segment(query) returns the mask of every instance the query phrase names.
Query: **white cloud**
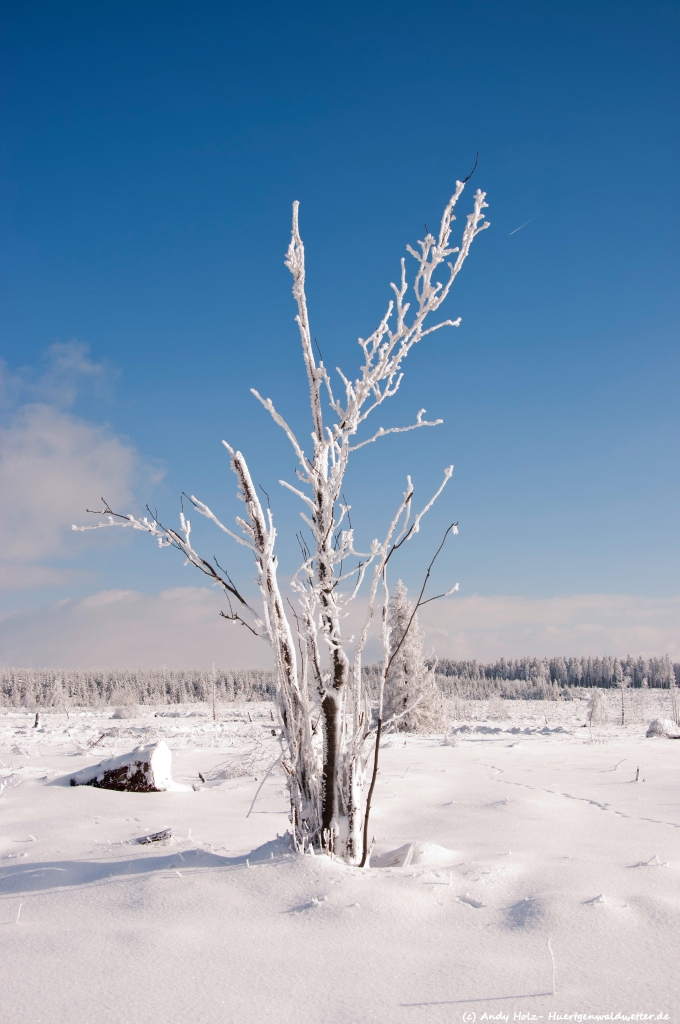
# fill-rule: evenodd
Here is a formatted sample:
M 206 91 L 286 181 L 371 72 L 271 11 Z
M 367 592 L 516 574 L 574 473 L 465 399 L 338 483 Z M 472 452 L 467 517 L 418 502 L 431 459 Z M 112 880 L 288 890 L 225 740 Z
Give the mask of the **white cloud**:
M 610 654 L 620 656 L 631 654 L 648 656 L 669 653 L 676 660 L 680 659 L 680 598 L 646 598 L 627 595 L 587 594 L 534 599 L 520 596 L 481 596 L 459 597 L 435 603 L 423 610 L 421 622 L 426 631 L 427 641 L 440 657 L 489 661 L 502 657 Z
M 111 376 L 109 369 L 90 360 L 85 346 L 73 342 L 51 346 L 47 355 L 47 370 L 36 378 L 28 369 L 12 375 L 1 367 L 0 394 L 5 408 L 0 431 L 0 589 L 11 589 L 60 584 L 73 578 L 74 572 L 36 563 L 67 553 L 72 523 L 83 519 L 85 507 L 96 507 L 102 494 L 122 508 L 131 503 L 133 483 L 140 465 L 135 449 L 104 426 L 91 423 L 68 410 L 81 386 L 104 386 Z
M 88 346 L 76 340 L 65 342 L 55 342 L 46 349 L 42 360 L 43 370 L 38 374 L 33 367 L 23 367 L 15 372 L 9 371 L 5 363 L 0 360 L 0 405 L 12 406 L 20 403 L 41 402 L 61 408 L 72 406 L 78 394 L 85 390 L 94 391 L 97 395 L 107 394 L 119 372 L 106 363 L 97 363 L 90 358 Z
M 104 591 L 81 600 L 63 600 L 36 610 L 26 610 L 6 616 L 0 622 L 0 664 L 36 667 L 52 666 L 75 667 L 176 667 L 209 668 L 214 661 L 219 667 L 271 667 L 270 649 L 264 641 L 252 636 L 245 628 L 228 622 L 218 615 L 225 603 L 217 590 L 205 588 L 188 587 L 167 590 L 155 595 L 120 590 Z
M 69 667 L 180 667 L 209 668 L 213 662 L 223 668 L 272 667 L 271 653 L 266 643 L 218 616 L 225 600 L 213 589 L 186 586 L 151 595 L 130 591 L 104 591 L 81 600 L 65 600 L 37 609 L 12 614 L 0 619 L 0 663 L 26 667 L 56 666 Z M 617 595 L 579 595 L 536 599 L 508 596 L 455 598 L 429 606 L 421 621 L 426 633 L 426 643 L 441 657 L 490 661 L 502 657 L 569 655 L 659 655 L 667 652 L 676 660 L 680 659 L 680 598 L 656 599 Z M 367 661 L 379 657 L 374 639 L 367 650 Z
M 7 425 L 0 428 L 0 559 L 4 561 L 31 561 L 62 553 L 64 537 L 74 520 L 83 517 L 85 508 L 105 493 L 111 501 L 125 504 L 131 500 L 131 489 L 137 458 L 134 450 L 103 427 L 93 425 L 70 413 L 45 405 L 28 405 L 18 410 Z

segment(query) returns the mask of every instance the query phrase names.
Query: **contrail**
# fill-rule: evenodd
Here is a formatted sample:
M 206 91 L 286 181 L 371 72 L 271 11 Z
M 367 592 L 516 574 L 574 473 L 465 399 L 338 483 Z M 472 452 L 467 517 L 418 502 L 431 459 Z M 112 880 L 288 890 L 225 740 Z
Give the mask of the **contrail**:
M 534 220 L 539 215 L 536 215 L 526 222 L 521 225 L 517 228 L 510 232 L 509 235 L 510 236 L 517 232 L 526 226 Z

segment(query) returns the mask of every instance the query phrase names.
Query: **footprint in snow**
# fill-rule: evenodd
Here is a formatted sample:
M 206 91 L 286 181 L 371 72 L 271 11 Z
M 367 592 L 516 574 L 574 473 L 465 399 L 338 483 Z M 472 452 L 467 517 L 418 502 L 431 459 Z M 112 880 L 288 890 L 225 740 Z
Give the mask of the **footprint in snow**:
M 462 896 L 456 897 L 457 901 L 464 903 L 476 909 L 482 908 L 486 906 L 483 902 L 475 899 L 467 893 Z
M 300 913 L 312 910 L 319 906 L 326 901 L 327 897 L 325 895 L 320 897 L 312 897 L 310 901 L 301 905 L 292 908 L 288 913 Z

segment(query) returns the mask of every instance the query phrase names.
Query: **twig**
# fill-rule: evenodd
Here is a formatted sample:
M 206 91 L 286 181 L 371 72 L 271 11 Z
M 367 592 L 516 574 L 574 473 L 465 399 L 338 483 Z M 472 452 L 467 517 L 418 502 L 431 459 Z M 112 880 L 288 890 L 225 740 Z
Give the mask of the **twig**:
M 255 636 L 269 642 L 268 638 L 259 633 L 248 623 L 240 616 L 235 613 L 228 615 L 220 609 L 219 615 L 229 621 L 237 622 L 244 626 Z
M 283 755 L 281 755 L 267 770 L 253 798 L 250 808 L 245 817 L 248 818 L 250 815 L 261 790 L 267 779 L 276 766 L 281 762 Z
M 384 670 L 382 682 L 383 687 L 393 661 L 403 644 L 410 630 L 418 610 L 424 603 L 423 597 L 434 563 L 442 550 L 449 534 L 454 531 L 456 524 L 451 524 L 447 529 L 441 542 L 428 567 L 420 593 L 408 623 L 400 640 L 390 657 Z M 359 867 L 365 867 L 368 857 L 368 827 L 372 798 L 377 778 L 379 763 L 379 753 L 383 722 L 381 705 L 376 734 L 372 777 L 367 797 L 364 821 L 363 844 L 362 860 Z
M 463 179 L 463 185 L 471 178 L 475 171 L 478 165 L 479 152 L 477 152 L 474 166 L 472 170 L 467 177 Z
M 554 954 L 552 949 L 551 940 L 550 936 L 547 943 L 551 958 L 552 964 L 552 994 L 554 995 L 556 992 L 555 978 L 556 968 Z

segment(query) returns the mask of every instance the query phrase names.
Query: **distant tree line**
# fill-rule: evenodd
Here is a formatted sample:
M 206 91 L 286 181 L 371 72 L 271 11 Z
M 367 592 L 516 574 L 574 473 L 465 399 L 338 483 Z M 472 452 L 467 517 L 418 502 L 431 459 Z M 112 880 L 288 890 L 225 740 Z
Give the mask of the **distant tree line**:
M 514 660 L 501 659 L 493 663 L 481 664 L 475 661 L 455 661 L 448 659 L 441 659 L 436 662 L 436 673 L 440 675 L 468 680 L 493 680 L 549 683 L 571 687 L 620 687 L 623 681 L 625 686 L 640 687 L 669 688 L 674 685 L 680 685 L 680 663 L 672 664 L 669 655 L 658 658 L 627 657 L 620 659 L 611 656 L 571 658 L 559 657 L 547 659 L 525 658 Z
M 275 694 L 275 675 L 269 670 L 218 670 L 214 672 L 183 669 L 134 670 L 26 669 L 8 667 L 0 669 L 0 705 L 7 707 L 52 707 L 56 710 L 78 707 L 139 704 L 150 705 L 204 702 L 240 702 L 272 700 Z M 444 659 L 430 663 L 437 685 L 444 696 L 483 699 L 497 696 L 507 699 L 570 699 L 574 688 L 589 687 L 613 688 L 623 686 L 667 689 L 680 683 L 680 663 L 673 664 L 667 655 L 661 658 L 604 657 L 501 660 L 485 664 L 473 660 L 459 661 Z M 364 683 L 371 695 L 376 696 L 381 670 L 380 665 L 367 665 L 363 670 Z
M 272 700 L 275 694 L 275 677 L 273 672 L 264 670 L 204 671 L 177 669 L 128 670 L 30 669 L 0 668 L 0 705 L 17 707 L 55 707 L 147 704 L 151 705 L 202 702 L 235 702 Z

